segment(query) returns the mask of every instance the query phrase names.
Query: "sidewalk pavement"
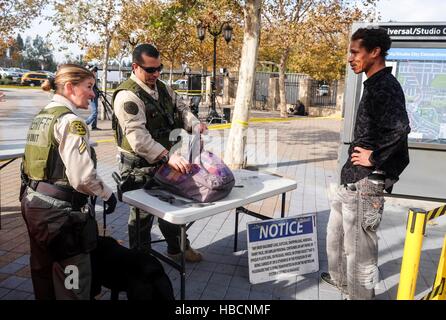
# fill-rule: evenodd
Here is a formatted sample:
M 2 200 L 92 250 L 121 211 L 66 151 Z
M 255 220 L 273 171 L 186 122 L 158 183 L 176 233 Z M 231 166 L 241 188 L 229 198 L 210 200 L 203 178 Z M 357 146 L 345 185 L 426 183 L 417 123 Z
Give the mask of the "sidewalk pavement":
M 286 195 L 286 215 L 291 216 L 313 213 L 317 215 L 317 225 L 320 271 L 306 275 L 254 285 L 249 283 L 246 243 L 246 222 L 256 219 L 242 214 L 239 226 L 239 252 L 233 253 L 234 210 L 200 220 L 193 224 L 188 233 L 192 246 L 204 253 L 204 261 L 193 264 L 187 263 L 186 300 L 198 299 L 269 300 L 273 299 L 304 300 L 339 300 L 343 298 L 338 291 L 319 281 L 319 274 L 327 269 L 326 247 L 325 243 L 329 209 L 327 191 L 329 184 L 336 181 L 337 171 L 337 152 L 339 144 L 339 134 L 342 122 L 336 119 L 303 118 L 298 121 L 249 124 L 252 129 L 276 129 L 278 140 L 278 158 L 277 173 L 297 181 L 297 189 Z M 19 182 L 19 159 L 1 171 L 0 178 L 2 228 L 0 232 L 0 299 L 34 299 L 29 267 L 29 240 L 21 214 L 18 200 Z M 385 211 L 379 231 L 379 267 L 381 280 L 377 287 L 377 300 L 396 299 L 404 243 L 407 212 L 410 207 L 432 209 L 442 204 L 420 201 L 398 200 L 389 198 L 386 203 Z M 428 224 L 424 241 L 416 293 L 416 299 L 428 293 L 433 282 L 446 228 L 446 219 L 441 218 L 433 224 Z M 100 142 L 96 148 L 98 159 L 98 172 L 110 186 L 115 186 L 110 174 L 117 170 L 116 147 L 112 139 L 112 130 L 92 131 L 92 140 Z M 128 216 L 128 206 L 120 202 L 115 213 L 107 217 L 108 233 L 128 246 L 127 220 Z M 279 196 L 249 205 L 248 209 L 270 216 L 279 217 L 281 200 Z M 179 273 L 166 264 L 163 264 L 174 286 L 175 294 L 179 298 Z M 111 293 L 104 288 L 100 299 L 109 299 Z M 111 127 L 109 121 L 101 121 L 98 125 L 102 129 Z M 99 226 L 102 226 L 101 204 L 97 206 Z M 153 239 L 162 237 L 156 225 L 153 230 Z M 154 245 L 157 250 L 166 251 L 165 242 Z M 210 135 L 219 135 L 223 131 L 210 131 Z M 125 299 L 125 295 L 121 294 L 120 299 Z

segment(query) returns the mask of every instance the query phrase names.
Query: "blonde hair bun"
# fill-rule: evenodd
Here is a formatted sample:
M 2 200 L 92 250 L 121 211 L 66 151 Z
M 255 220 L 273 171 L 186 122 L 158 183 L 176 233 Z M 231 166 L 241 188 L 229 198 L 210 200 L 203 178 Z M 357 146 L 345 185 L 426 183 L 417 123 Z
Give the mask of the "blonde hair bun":
M 49 91 L 53 90 L 57 93 L 62 93 L 65 83 L 70 82 L 74 85 L 76 85 L 82 82 L 87 79 L 91 78 L 95 79 L 94 75 L 91 71 L 86 68 L 79 65 L 73 64 L 64 64 L 59 66 L 55 76 L 55 78 L 48 79 L 42 83 L 41 88 L 45 91 Z

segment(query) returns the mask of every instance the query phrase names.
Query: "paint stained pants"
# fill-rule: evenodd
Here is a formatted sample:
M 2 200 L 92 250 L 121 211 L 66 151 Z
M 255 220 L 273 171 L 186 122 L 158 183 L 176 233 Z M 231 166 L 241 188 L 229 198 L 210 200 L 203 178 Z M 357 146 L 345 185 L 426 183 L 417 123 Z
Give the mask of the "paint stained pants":
M 374 298 L 374 289 L 379 280 L 378 261 L 378 242 L 376 232 L 382 218 L 384 200 L 383 195 L 383 187 L 371 183 L 367 177 L 355 183 L 356 191 L 351 190 L 344 186 L 331 186 L 329 194 L 331 209 L 327 230 L 327 252 L 329 273 L 338 286 L 346 289 L 350 299 L 354 300 L 359 299 L 365 300 Z

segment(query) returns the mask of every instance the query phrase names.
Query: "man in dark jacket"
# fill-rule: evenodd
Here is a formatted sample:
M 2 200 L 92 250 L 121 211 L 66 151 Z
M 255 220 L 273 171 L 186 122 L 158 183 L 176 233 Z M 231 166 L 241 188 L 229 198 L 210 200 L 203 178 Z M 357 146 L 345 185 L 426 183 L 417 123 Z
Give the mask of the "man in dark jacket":
M 353 141 L 349 149 L 349 157 L 341 171 L 341 184 L 330 190 L 331 211 L 327 229 L 327 252 L 329 273 L 322 273 L 321 278 L 324 282 L 337 287 L 351 299 L 373 299 L 374 289 L 380 278 L 377 265 L 378 255 L 378 243 L 376 231 L 380 223 L 384 205 L 383 190 L 391 192 L 393 185 L 409 162 L 408 145 L 407 138 L 410 131 L 409 122 L 405 106 L 405 97 L 400 84 L 391 72 L 392 68 L 385 67 L 385 58 L 392 42 L 384 28 L 361 28 L 352 35 L 350 46 L 350 55 L 348 61 L 353 71 L 357 74 L 364 72 L 368 78 L 364 83 L 364 89 L 357 113 Z

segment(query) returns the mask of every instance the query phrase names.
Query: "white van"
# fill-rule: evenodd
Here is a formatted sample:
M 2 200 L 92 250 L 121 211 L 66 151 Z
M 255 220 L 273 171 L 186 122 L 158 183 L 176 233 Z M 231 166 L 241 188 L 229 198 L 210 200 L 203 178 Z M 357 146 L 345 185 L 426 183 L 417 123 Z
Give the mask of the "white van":
M 178 86 L 178 90 L 187 90 L 188 88 L 188 83 L 187 79 L 179 79 L 175 81 L 174 84 Z

